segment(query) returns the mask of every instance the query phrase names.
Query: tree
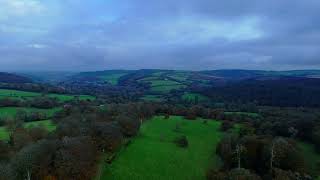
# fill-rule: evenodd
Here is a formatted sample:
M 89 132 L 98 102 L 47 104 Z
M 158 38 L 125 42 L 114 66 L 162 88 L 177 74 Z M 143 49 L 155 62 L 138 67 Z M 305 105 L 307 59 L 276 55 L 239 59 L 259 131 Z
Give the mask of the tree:
M 7 180 L 12 179 L 14 178 L 10 175 L 12 174 L 11 171 L 10 166 L 9 168 L 8 164 L 2 163 L 0 163 L 0 180 Z
M 129 137 L 133 136 L 137 134 L 140 128 L 141 123 L 137 119 L 129 117 L 128 115 L 123 115 L 123 114 L 116 117 L 116 122 L 120 125 L 122 133 L 126 136 L 130 136 Z
M 92 129 L 92 134 L 94 141 L 97 145 L 98 148 L 103 152 L 107 151 L 112 152 L 116 151 L 121 145 L 123 141 L 123 135 L 119 126 L 115 123 L 106 123 L 102 122 L 104 123 L 94 123 Z
M 270 169 L 272 170 L 275 168 L 279 168 L 285 170 L 290 170 L 294 171 L 303 172 L 306 168 L 305 169 L 304 159 L 302 155 L 297 148 L 293 143 L 283 138 L 277 138 L 272 141 L 270 151 Z
M 8 158 L 10 151 L 9 145 L 5 142 L 0 140 L 0 162 L 3 161 L 5 161 L 9 159 L 9 156 Z
M 25 147 L 20 151 L 17 154 L 10 162 L 10 168 L 12 171 L 14 179 L 20 180 L 21 179 L 31 180 L 32 179 L 43 179 L 46 174 L 47 176 L 48 170 L 48 168 L 51 163 L 52 154 L 55 150 L 55 144 L 54 142 L 46 141 L 40 141 L 40 142 L 29 145 Z
M 318 126 L 314 128 L 312 132 L 312 141 L 315 145 L 317 151 L 320 152 L 320 126 Z
M 22 121 L 23 122 L 27 121 L 28 115 L 26 111 L 22 109 L 18 109 L 16 113 L 15 119 L 18 121 Z
M 32 138 L 26 129 L 22 128 L 18 128 L 20 129 L 16 129 L 12 134 L 10 138 L 10 142 L 8 143 L 12 144 L 15 150 L 19 150 L 24 147 L 32 143 Z
M 90 138 L 86 137 L 75 137 L 71 138 L 65 137 L 63 140 L 59 142 L 59 149 L 56 151 L 54 161 L 54 168 L 57 179 L 90 179 L 94 176 L 97 160 L 97 151 L 95 147 Z
M 236 169 L 231 170 L 228 174 L 228 180 L 261 180 L 261 178 L 255 174 L 252 174 L 249 170 L 238 168 Z

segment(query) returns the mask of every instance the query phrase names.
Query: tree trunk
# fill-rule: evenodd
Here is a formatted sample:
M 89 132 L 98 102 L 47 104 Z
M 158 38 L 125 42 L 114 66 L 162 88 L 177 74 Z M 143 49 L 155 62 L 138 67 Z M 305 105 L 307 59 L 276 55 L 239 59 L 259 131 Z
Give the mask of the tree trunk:
M 31 175 L 29 170 L 27 170 L 27 180 L 31 180 Z

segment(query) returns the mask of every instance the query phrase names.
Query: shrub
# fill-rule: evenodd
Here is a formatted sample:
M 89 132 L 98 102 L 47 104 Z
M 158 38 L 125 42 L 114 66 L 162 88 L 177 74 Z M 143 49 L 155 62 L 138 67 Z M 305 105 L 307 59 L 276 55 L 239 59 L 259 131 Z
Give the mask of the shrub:
M 177 146 L 182 148 L 186 148 L 190 145 L 189 144 L 186 136 L 181 136 L 177 138 L 176 137 L 175 141 L 174 141 Z

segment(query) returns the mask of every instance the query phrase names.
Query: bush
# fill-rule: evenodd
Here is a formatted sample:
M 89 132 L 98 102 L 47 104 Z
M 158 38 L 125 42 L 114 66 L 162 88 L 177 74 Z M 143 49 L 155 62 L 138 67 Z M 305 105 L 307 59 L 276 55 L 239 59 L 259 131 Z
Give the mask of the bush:
M 183 136 L 176 138 L 175 141 L 174 141 L 177 146 L 183 148 L 187 148 L 189 145 L 188 141 L 186 136 Z
M 223 121 L 222 126 L 221 124 L 221 129 L 222 131 L 226 131 L 232 128 L 233 127 L 233 123 L 230 121 Z

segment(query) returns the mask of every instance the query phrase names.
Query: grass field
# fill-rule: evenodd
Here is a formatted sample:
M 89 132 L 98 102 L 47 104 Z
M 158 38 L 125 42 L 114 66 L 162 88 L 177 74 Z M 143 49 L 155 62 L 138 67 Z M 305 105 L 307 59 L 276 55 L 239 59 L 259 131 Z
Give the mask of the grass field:
M 56 125 L 51 122 L 53 121 L 49 120 L 44 120 L 42 121 L 38 121 L 25 123 L 24 126 L 26 128 L 38 127 L 39 126 L 44 127 L 50 132 L 54 131 L 56 129 Z M 5 127 L 0 127 L 0 140 L 5 140 L 5 141 L 9 139 L 9 134 Z
M 318 179 L 316 180 L 320 180 L 320 172 L 317 172 L 316 167 L 317 169 L 317 163 L 320 163 L 320 154 L 316 153 L 316 152 L 313 145 L 306 143 L 302 142 L 298 142 L 298 145 L 301 149 L 304 155 L 308 168 L 313 174 L 318 176 Z
M 153 92 L 162 94 L 163 93 L 168 93 L 172 90 L 176 90 L 179 89 L 184 88 L 187 86 L 179 82 L 171 80 L 164 78 L 152 76 L 151 77 L 147 77 L 143 79 L 142 79 L 138 81 L 150 83 L 151 87 L 151 91 Z
M 0 108 L 0 118 L 8 117 L 10 118 L 14 118 L 17 112 L 21 110 L 26 112 L 28 113 L 37 112 L 43 114 L 44 114 L 48 117 L 46 118 L 51 118 L 54 114 L 56 112 L 60 110 L 61 110 L 61 108 L 45 109 L 30 108 L 18 107 L 2 107 L 4 108 Z
M 211 165 L 220 166 L 220 159 L 214 154 L 216 146 L 222 135 L 219 131 L 220 122 L 214 121 L 208 121 L 208 124 L 204 124 L 200 119 L 197 121 L 191 121 L 185 120 L 181 117 L 172 116 L 170 119 L 163 119 L 163 117 L 156 117 L 142 125 L 140 133 L 129 146 L 123 149 L 118 155 L 114 162 L 110 165 L 105 164 L 103 172 L 100 179 L 104 180 L 108 179 L 121 180 L 160 180 L 164 179 L 181 180 L 204 180 L 207 169 Z M 182 135 L 186 135 L 189 142 L 189 147 L 185 149 L 176 146 L 172 141 Z M 180 127 L 178 132 L 174 131 L 178 123 Z
M 107 82 L 113 85 L 117 85 L 119 80 L 122 76 L 126 75 L 128 73 L 113 73 L 115 74 L 111 74 L 100 77 Z
M 151 91 L 159 93 L 168 93 L 172 90 L 176 90 L 181 89 L 186 87 L 186 86 L 181 84 L 179 85 L 173 85 L 167 86 L 169 85 L 157 86 L 153 86 L 151 89 Z
M 41 93 L 22 91 L 14 90 L 0 89 L 0 99 L 3 98 L 7 98 L 24 99 L 28 99 L 38 97 L 43 95 Z M 82 95 L 76 96 L 72 95 L 56 94 L 48 94 L 49 97 L 56 98 L 60 101 L 63 102 L 72 100 L 77 97 L 79 97 L 80 100 L 93 100 L 94 98 L 94 97 L 86 95 Z
M 153 81 L 149 81 L 151 82 L 151 86 L 153 87 L 158 86 L 174 86 L 181 85 L 181 84 L 175 81 L 167 80 L 151 80 Z
M 209 100 L 208 97 L 202 95 L 197 93 L 192 93 L 189 92 L 185 93 L 182 97 L 182 98 L 184 101 L 188 101 L 195 102 L 196 100 L 197 98 L 199 102 L 201 102 Z
M 187 81 L 187 80 L 190 75 L 190 73 L 186 72 L 178 72 L 170 74 L 167 76 L 169 77 L 179 81 Z

